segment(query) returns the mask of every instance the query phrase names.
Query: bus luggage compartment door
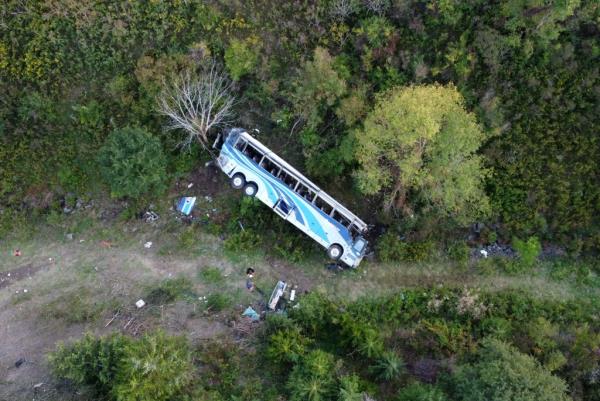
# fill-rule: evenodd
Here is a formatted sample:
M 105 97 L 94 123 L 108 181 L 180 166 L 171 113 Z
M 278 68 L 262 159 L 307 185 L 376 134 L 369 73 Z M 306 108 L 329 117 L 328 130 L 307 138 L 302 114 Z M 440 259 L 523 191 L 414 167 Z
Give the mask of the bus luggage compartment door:
M 288 204 L 285 200 L 281 199 L 279 200 L 278 200 L 273 209 L 276 213 L 282 217 L 282 218 L 287 219 L 293 208 L 293 207 Z

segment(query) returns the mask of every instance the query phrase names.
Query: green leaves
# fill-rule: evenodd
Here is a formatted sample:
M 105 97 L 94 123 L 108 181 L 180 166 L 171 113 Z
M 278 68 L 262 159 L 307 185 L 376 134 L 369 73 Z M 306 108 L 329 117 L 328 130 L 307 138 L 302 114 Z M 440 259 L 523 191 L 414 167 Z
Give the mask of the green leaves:
M 482 348 L 479 350 L 477 362 L 459 367 L 454 376 L 455 390 L 459 400 L 470 401 L 566 401 L 570 399 L 566 394 L 567 387 L 565 382 L 544 369 L 537 361 L 530 356 L 521 353 L 513 347 L 494 339 L 484 340 Z
M 165 189 L 166 171 L 166 160 L 159 140 L 140 128 L 128 128 L 114 131 L 109 137 L 99 153 L 98 160 L 104 180 L 110 187 L 112 196 L 117 198 L 126 197 L 137 199 L 152 192 L 156 193 Z
M 486 174 L 481 157 L 475 154 L 485 137 L 477 124 L 475 116 L 464 109 L 462 97 L 454 86 L 429 85 L 396 88 L 379 95 L 375 108 L 366 118 L 363 128 L 355 133 L 356 141 L 355 155 L 360 167 L 356 175 L 359 188 L 364 194 L 375 194 L 383 190 L 387 196 L 384 205 L 385 210 L 398 209 L 410 215 L 419 205 L 423 211 L 432 208 L 438 213 L 464 225 L 476 218 L 489 212 L 489 204 L 482 187 L 482 181 Z

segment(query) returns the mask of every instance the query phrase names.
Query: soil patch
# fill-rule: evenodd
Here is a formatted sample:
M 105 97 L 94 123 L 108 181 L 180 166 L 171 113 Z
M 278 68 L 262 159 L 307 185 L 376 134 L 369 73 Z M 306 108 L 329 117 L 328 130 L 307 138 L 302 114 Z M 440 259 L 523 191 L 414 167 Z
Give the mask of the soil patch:
M 26 278 L 29 278 L 48 265 L 48 264 L 34 266 L 31 262 L 18 268 L 5 272 L 0 272 L 0 289 L 4 288 L 8 286 L 14 282 L 19 281 Z

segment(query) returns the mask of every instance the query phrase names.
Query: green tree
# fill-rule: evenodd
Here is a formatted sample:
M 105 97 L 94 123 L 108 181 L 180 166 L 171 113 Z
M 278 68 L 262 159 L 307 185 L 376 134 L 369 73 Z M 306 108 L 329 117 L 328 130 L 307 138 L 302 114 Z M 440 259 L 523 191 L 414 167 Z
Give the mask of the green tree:
M 305 62 L 301 72 L 294 84 L 294 92 L 292 96 L 292 100 L 295 110 L 306 122 L 309 128 L 314 129 L 321 122 L 324 108 L 333 106 L 338 99 L 345 94 L 347 89 L 346 83 L 339 75 L 333 67 L 334 59 L 325 48 L 320 47 L 316 47 L 314 51 L 313 59 Z
M 232 40 L 224 55 L 225 64 L 233 80 L 238 80 L 245 75 L 253 72 L 258 62 L 258 49 L 259 45 L 258 38 L 254 37 L 251 37 L 243 41 L 236 39 Z
M 477 354 L 478 359 L 473 363 L 461 366 L 456 371 L 453 377 L 453 382 L 458 400 L 471 401 L 566 401 L 570 399 L 566 394 L 567 388 L 566 383 L 561 379 L 553 375 L 539 364 L 533 357 L 521 353 L 513 347 L 499 340 L 489 339 L 483 342 L 481 347 Z
M 482 188 L 482 181 L 486 173 L 480 156 L 475 154 L 484 139 L 484 135 L 477 123 L 474 115 L 465 110 L 463 98 L 454 86 L 435 85 L 396 88 L 379 95 L 375 107 L 367 116 L 363 128 L 356 133 L 357 145 L 355 149 L 356 158 L 360 165 L 356 175 L 359 188 L 364 194 L 375 194 L 385 190 L 384 210 L 395 208 L 411 215 L 416 205 L 420 204 L 464 224 L 481 215 L 485 215 L 489 209 L 488 200 Z
M 163 153 L 160 141 L 147 132 L 140 128 L 127 127 L 113 132 L 99 152 L 98 161 L 102 175 L 109 186 L 113 197 L 122 197 L 139 198 L 152 192 L 157 192 L 165 190 L 166 174 L 166 159 Z

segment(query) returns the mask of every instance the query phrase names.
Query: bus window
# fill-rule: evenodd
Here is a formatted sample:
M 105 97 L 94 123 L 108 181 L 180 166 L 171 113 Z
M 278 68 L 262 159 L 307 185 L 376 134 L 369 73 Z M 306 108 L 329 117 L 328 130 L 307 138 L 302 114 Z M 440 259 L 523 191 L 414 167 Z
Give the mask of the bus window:
M 241 138 L 239 138 L 235 146 L 236 149 L 242 152 L 243 152 L 245 147 L 247 143 L 246 141 Z
M 248 144 L 243 152 L 247 157 L 257 163 L 259 163 L 261 160 L 263 156 L 262 152 L 260 151 L 250 144 Z
M 299 183 L 297 187 L 295 192 L 306 199 L 311 203 L 315 196 L 316 195 L 314 191 L 310 190 L 308 187 L 301 183 Z
M 329 216 L 333 209 L 333 207 L 317 195 L 314 202 L 316 206 L 326 214 Z
M 274 162 L 267 157 L 265 156 L 260 164 L 260 166 L 264 168 L 265 170 L 271 174 L 276 177 L 279 173 L 280 169 Z
M 347 227 L 351 224 L 350 220 L 336 210 L 334 210 L 333 215 L 332 217 L 341 224 L 346 227 Z
M 297 184 L 297 180 L 291 175 L 286 173 L 282 168 L 277 176 L 277 178 L 278 178 L 291 189 L 293 190 Z

